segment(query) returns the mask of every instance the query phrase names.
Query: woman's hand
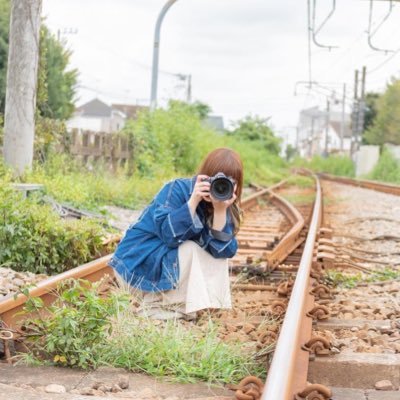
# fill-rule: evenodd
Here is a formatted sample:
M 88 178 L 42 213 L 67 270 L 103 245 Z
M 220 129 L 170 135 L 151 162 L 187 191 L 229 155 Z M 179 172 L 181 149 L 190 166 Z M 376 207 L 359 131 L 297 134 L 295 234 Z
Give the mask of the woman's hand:
M 192 194 L 188 202 L 189 208 L 191 212 L 191 215 L 194 216 L 197 207 L 201 200 L 205 199 L 209 199 L 210 193 L 209 194 L 210 188 L 210 184 L 208 181 L 204 181 L 204 179 L 208 179 L 208 176 L 204 175 L 198 175 L 194 186 Z

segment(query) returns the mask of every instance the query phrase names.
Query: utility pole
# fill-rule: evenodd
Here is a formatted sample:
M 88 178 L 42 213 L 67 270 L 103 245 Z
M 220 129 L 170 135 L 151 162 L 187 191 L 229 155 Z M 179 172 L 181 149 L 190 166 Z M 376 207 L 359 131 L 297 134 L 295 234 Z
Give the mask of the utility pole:
M 329 98 L 327 98 L 326 119 L 325 139 L 324 152 L 324 156 L 327 157 L 328 155 L 328 150 L 329 132 L 330 113 L 330 103 Z
M 157 98 L 158 76 L 159 53 L 160 41 L 160 37 L 161 25 L 165 15 L 169 9 L 177 0 L 168 0 L 162 9 L 158 17 L 155 28 L 153 51 L 152 77 L 151 85 L 150 110 L 154 111 L 157 105 Z
M 40 29 L 42 0 L 12 0 L 11 7 L 7 77 L 5 109 L 4 140 L 4 147 L 3 151 L 5 163 L 12 167 L 16 175 L 21 175 L 25 169 L 32 167 L 35 124 L 36 97 L 39 53 L 39 35 Z
M 351 150 L 351 155 L 353 155 L 356 150 L 356 146 L 358 127 L 359 104 L 358 103 L 358 91 L 359 71 L 355 69 L 354 94 L 353 104 L 352 117 L 352 129 Z
M 357 150 L 359 149 L 361 141 L 361 137 L 364 130 L 365 108 L 365 98 L 366 76 L 366 66 L 363 66 L 362 72 L 361 87 L 361 95 L 359 103 L 359 119 L 358 124 L 359 130 L 358 128 L 357 145 Z
M 344 82 L 343 86 L 342 103 L 341 128 L 340 133 L 340 150 L 342 154 L 344 150 L 344 145 L 345 125 L 345 114 L 346 90 L 346 85 Z

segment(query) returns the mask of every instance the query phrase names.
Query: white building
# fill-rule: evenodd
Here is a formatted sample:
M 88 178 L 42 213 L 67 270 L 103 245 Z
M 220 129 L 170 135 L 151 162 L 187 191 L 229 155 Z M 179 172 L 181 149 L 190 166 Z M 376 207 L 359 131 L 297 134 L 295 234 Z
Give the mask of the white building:
M 72 118 L 66 122 L 67 127 L 69 130 L 74 129 L 85 130 L 89 131 L 110 133 L 118 131 L 124 127 L 126 120 L 130 118 L 134 119 L 137 118 L 137 113 L 142 110 L 147 109 L 147 107 L 141 106 L 121 104 L 115 104 L 109 105 L 96 98 L 88 102 L 77 108 Z
M 300 156 L 310 158 L 316 155 L 320 155 L 336 153 L 349 154 L 351 146 L 351 115 L 346 113 L 342 122 L 342 113 L 338 111 L 331 111 L 329 112 L 321 110 L 317 107 L 314 107 L 300 111 L 297 136 L 297 146 Z

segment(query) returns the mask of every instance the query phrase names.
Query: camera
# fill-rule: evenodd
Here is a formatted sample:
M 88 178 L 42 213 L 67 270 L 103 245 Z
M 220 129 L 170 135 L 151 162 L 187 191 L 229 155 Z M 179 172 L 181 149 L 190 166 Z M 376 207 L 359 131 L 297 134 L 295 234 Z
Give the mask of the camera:
M 231 199 L 233 195 L 235 182 L 231 177 L 227 177 L 224 173 L 218 172 L 215 176 L 208 178 L 204 178 L 203 181 L 208 181 L 210 184 L 210 193 L 213 198 L 220 201 L 223 201 Z

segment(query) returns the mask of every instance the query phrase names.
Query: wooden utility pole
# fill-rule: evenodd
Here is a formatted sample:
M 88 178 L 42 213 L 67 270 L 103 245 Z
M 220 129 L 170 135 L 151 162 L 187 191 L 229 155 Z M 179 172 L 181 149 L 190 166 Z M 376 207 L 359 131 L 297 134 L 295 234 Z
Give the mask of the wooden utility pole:
M 25 169 L 32 167 L 35 124 L 35 118 L 37 83 L 39 51 L 39 36 L 40 32 L 42 0 L 12 0 L 10 27 L 6 93 L 4 135 L 4 147 L 3 151 L 6 164 L 12 167 L 16 175 L 21 175 Z

